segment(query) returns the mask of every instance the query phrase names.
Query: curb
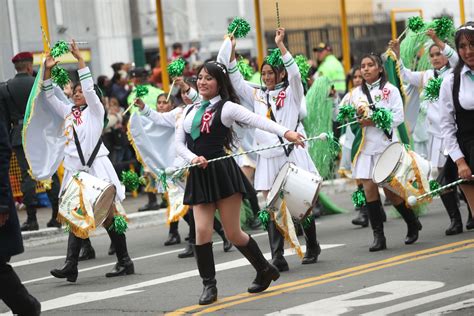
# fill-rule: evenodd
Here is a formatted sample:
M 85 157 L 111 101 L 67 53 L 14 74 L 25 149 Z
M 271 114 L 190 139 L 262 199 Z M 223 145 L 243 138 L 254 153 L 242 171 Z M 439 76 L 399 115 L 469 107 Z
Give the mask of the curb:
M 129 229 L 134 229 L 146 227 L 166 223 L 166 209 L 161 209 L 161 210 L 131 213 L 132 214 L 127 214 L 129 221 Z M 67 235 L 62 228 L 46 228 L 35 231 L 28 231 L 22 232 L 23 241 L 28 242 L 28 244 L 33 243 L 34 245 L 38 245 L 47 244 L 52 242 L 52 240 L 58 240 L 67 239 Z M 95 236 L 105 234 L 105 230 L 98 229 L 90 236 Z M 42 239 L 45 242 L 41 242 Z
M 21 233 L 26 246 L 36 246 L 48 244 L 68 239 L 67 235 L 62 228 L 44 228 L 36 231 L 26 231 Z M 159 225 L 160 224 L 166 223 L 166 209 L 155 210 L 157 211 L 136 212 L 126 215 L 130 221 L 129 224 L 129 229 L 135 229 Z M 328 180 L 323 182 L 322 187 L 322 191 L 327 192 L 332 194 L 337 193 L 341 193 L 349 191 L 353 191 L 355 183 L 353 179 L 342 178 L 340 179 Z M 97 229 L 91 236 L 96 236 L 106 234 L 105 230 L 101 229 Z M 264 202 L 260 198 L 260 202 Z

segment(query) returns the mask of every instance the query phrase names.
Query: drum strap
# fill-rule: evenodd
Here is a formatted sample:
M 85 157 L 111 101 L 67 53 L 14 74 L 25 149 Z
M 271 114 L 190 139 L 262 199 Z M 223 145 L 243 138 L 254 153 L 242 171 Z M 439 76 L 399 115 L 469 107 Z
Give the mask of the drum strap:
M 86 164 L 81 146 L 75 129 L 73 126 L 73 134 L 76 147 L 82 165 L 91 168 L 92 165 L 99 151 L 100 147 L 102 143 L 102 138 L 99 138 L 99 140 L 96 145 L 89 159 Z
M 275 122 L 276 122 L 276 120 L 272 110 L 271 105 L 269 101 L 269 94 L 267 94 L 267 98 L 266 98 L 268 110 L 270 114 L 270 119 Z M 286 157 L 290 157 L 289 156 L 294 149 L 294 144 L 291 144 L 287 147 L 283 146 L 283 147 Z M 279 136 L 277 137 L 282 145 L 284 142 L 283 138 Z M 299 118 L 296 126 L 295 128 L 295 132 L 296 131 L 299 125 Z
M 366 96 L 368 100 L 369 104 L 371 104 L 372 110 L 376 107 L 375 106 L 373 102 L 373 100 L 368 89 L 362 89 L 362 90 Z M 393 132 L 393 131 L 389 133 L 389 132 L 384 129 L 383 130 L 383 131 L 386 136 L 390 141 L 392 140 Z M 382 87 L 379 88 L 382 89 Z

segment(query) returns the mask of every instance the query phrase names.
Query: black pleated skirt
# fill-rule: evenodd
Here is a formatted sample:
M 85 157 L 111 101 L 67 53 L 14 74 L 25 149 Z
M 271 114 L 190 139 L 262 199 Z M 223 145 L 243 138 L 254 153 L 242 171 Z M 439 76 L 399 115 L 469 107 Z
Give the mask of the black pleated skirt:
M 195 167 L 191 168 L 187 178 L 185 192 L 183 201 L 185 205 L 193 205 L 207 203 L 212 203 L 231 196 L 236 193 L 241 193 L 245 199 L 248 195 L 255 194 L 255 190 L 233 158 L 231 158 L 209 163 L 206 169 Z

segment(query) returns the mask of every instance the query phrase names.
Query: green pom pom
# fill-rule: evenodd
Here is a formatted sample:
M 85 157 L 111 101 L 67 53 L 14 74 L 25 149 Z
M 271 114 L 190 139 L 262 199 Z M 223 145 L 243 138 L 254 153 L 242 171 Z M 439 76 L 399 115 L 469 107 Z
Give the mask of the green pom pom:
M 308 229 L 312 223 L 312 222 L 314 219 L 314 215 L 310 214 L 312 215 L 307 216 L 303 221 L 302 224 L 304 229 Z
M 148 87 L 145 85 L 138 85 L 135 90 L 136 94 L 136 97 L 139 98 L 143 97 L 147 95 L 149 91 Z
M 128 227 L 128 224 L 124 217 L 121 215 L 115 215 L 114 218 L 113 223 L 109 228 L 109 230 L 113 230 L 117 233 L 120 234 L 124 234 L 126 231 Z
M 245 19 L 238 17 L 237 17 L 233 19 L 233 20 L 229 25 L 227 30 L 229 35 L 233 33 L 236 38 L 242 38 L 246 37 L 250 30 L 250 25 Z
M 263 226 L 263 227 L 266 231 L 268 229 L 268 225 L 270 220 L 270 215 L 267 209 L 263 209 L 258 213 L 258 217 Z
M 67 42 L 63 41 L 58 41 L 53 47 L 50 52 L 51 56 L 54 58 L 60 57 L 61 56 L 69 52 L 69 46 Z
M 436 33 L 437 36 L 442 40 L 449 38 L 451 38 L 455 32 L 453 21 L 450 18 L 446 17 L 442 17 L 442 18 L 434 20 L 434 29 Z
M 366 198 L 364 190 L 361 188 L 360 188 L 351 194 L 352 201 L 355 207 L 361 207 L 365 205 L 366 205 Z
M 391 111 L 382 107 L 380 108 L 376 108 L 373 112 L 371 118 L 372 121 L 374 122 L 375 126 L 383 130 L 390 131 L 392 126 L 393 120 L 393 115 Z
M 422 30 L 424 26 L 424 22 L 422 18 L 419 16 L 413 16 L 408 19 L 408 27 L 411 31 L 416 33 Z
M 431 180 L 429 181 L 430 191 L 433 191 L 439 189 L 441 185 L 440 184 L 438 181 L 434 180 Z
M 241 73 L 245 80 L 248 80 L 253 76 L 254 72 L 253 68 L 250 66 L 248 61 L 241 57 L 240 57 L 237 63 L 237 67 L 240 73 Z
M 424 89 L 424 97 L 425 99 L 433 102 L 433 101 L 437 101 L 439 97 L 440 88 L 441 86 L 442 80 L 441 76 L 437 78 L 431 78 L 428 82 Z
M 122 182 L 129 191 L 136 191 L 139 187 L 142 182 L 139 177 L 138 174 L 132 171 L 122 171 Z
M 272 66 L 274 67 L 278 67 L 283 65 L 283 61 L 281 57 L 281 51 L 277 48 L 270 50 L 271 52 L 266 58 L 266 62 Z
M 65 69 L 57 65 L 52 68 L 51 73 L 52 81 L 62 88 L 67 84 L 70 82 L 69 74 Z
M 178 58 L 170 63 L 167 68 L 168 72 L 170 77 L 178 77 L 182 76 L 183 72 L 184 71 L 186 62 L 185 61 L 183 58 Z
M 348 121 L 352 121 L 352 120 L 356 115 L 356 110 L 353 106 L 349 105 L 345 105 L 341 107 L 340 106 L 339 112 L 336 118 L 337 122 L 341 123 L 341 124 L 345 122 L 346 120 Z
M 303 82 L 306 82 L 308 78 L 310 68 L 311 68 L 306 57 L 303 55 L 296 55 L 294 59 L 299 69 L 301 76 Z

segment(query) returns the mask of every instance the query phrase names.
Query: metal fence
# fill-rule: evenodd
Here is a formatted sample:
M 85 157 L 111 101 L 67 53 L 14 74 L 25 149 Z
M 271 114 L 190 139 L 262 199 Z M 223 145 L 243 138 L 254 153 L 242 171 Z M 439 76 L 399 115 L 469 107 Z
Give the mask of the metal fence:
M 388 43 L 391 38 L 391 27 L 389 18 L 385 16 L 367 16 L 365 21 L 364 16 L 356 15 L 348 18 L 351 53 L 351 58 L 356 61 L 364 54 L 372 52 L 377 53 L 382 53 L 386 48 Z M 342 57 L 342 45 L 340 25 L 340 20 L 335 17 L 325 17 L 323 21 L 326 25 L 312 28 L 300 29 L 287 29 L 287 44 L 289 49 L 293 55 L 299 54 L 303 54 L 309 58 L 313 58 L 313 47 L 315 47 L 321 42 L 331 45 L 335 56 Z M 275 48 L 274 37 L 274 31 L 265 31 L 265 37 L 266 43 L 268 48 Z M 399 34 L 403 31 L 405 24 L 404 20 L 397 22 L 397 29 Z M 318 17 L 313 18 L 322 24 Z

